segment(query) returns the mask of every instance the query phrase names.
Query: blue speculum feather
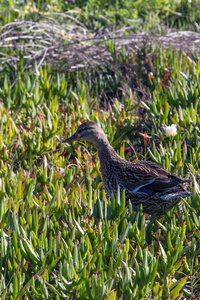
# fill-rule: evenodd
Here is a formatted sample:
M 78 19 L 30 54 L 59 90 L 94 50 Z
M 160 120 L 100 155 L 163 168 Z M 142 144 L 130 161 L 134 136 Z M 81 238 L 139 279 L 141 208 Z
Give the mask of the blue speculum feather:
M 155 194 L 155 192 L 151 190 L 145 189 L 147 188 L 143 188 L 138 191 L 140 192 L 148 194 L 146 195 L 151 195 Z

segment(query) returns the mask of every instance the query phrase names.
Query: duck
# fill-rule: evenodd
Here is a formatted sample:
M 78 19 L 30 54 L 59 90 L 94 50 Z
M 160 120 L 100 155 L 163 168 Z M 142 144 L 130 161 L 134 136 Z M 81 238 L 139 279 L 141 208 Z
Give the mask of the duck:
M 62 140 L 62 143 L 70 143 L 74 141 L 83 140 L 93 143 L 97 149 L 100 162 L 100 166 L 105 190 L 110 198 L 113 193 L 116 198 L 118 187 L 120 188 L 120 195 L 124 189 L 126 205 L 131 202 L 133 210 L 136 211 L 142 204 L 143 212 L 151 215 L 158 214 L 163 214 L 165 210 L 171 209 L 174 206 L 183 198 L 191 196 L 191 193 L 188 189 L 188 183 L 190 180 L 183 179 L 165 169 L 161 166 L 151 161 L 144 160 L 131 162 L 121 158 L 110 144 L 102 128 L 96 123 L 92 121 L 86 121 L 81 124 L 73 135 L 66 139 Z

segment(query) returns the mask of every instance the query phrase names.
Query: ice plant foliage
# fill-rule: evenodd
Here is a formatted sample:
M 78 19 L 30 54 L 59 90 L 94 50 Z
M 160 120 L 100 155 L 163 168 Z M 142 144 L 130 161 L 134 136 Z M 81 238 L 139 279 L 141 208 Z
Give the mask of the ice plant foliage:
M 26 72 L 24 82 L 19 78 L 20 86 L 15 84 L 11 90 L 7 76 L 4 80 L 4 86 L 0 92 L 0 116 L 2 120 L 0 135 L 0 162 L 1 181 L 0 190 L 0 268 L 1 274 L 0 299 L 41 299 L 65 299 L 69 298 L 84 299 L 176 299 L 183 294 L 186 299 L 185 283 L 191 292 L 195 283 L 191 280 L 200 272 L 200 221 L 199 179 L 194 170 L 200 169 L 199 117 L 200 105 L 190 90 L 187 103 L 182 100 L 184 107 L 191 103 L 190 107 L 186 108 L 177 107 L 177 93 L 171 94 L 170 102 L 165 101 L 166 93 L 155 86 L 159 91 L 152 99 L 153 105 L 144 107 L 149 114 L 147 133 L 139 133 L 135 125 L 140 121 L 140 128 L 144 121 L 136 111 L 137 106 L 133 105 L 133 94 L 128 98 L 123 94 L 121 106 L 116 100 L 110 109 L 95 110 L 96 101 L 87 85 L 78 80 L 75 88 L 68 84 L 68 77 L 58 74 L 54 77 L 50 69 L 41 68 L 31 76 Z M 157 219 L 156 223 L 145 217 L 142 210 L 137 213 L 133 212 L 132 205 L 125 205 L 125 195 L 108 198 L 102 188 L 102 179 L 96 151 L 90 144 L 81 143 L 80 147 L 60 144 L 60 139 L 69 136 L 78 124 L 88 118 L 99 123 L 120 156 L 126 155 L 126 159 L 131 161 L 151 159 L 171 172 L 188 178 L 191 171 L 195 178 L 191 196 L 181 206 L 181 213 L 178 205 Z M 171 139 L 158 140 L 160 125 L 167 122 L 170 108 L 171 116 L 185 131 L 178 132 L 172 144 Z M 120 142 L 124 139 L 131 141 L 128 150 Z M 166 126 L 172 133 L 176 126 Z M 197 75 L 196 82 L 200 84 L 200 79 Z M 17 98 L 20 102 L 20 106 L 15 103 Z M 27 96 L 27 90 L 32 92 Z M 149 147 L 143 147 L 146 142 Z M 191 169 L 188 173 L 189 163 Z
M 200 88 L 200 63 L 194 81 L 199 85 L 197 89 L 191 90 L 192 85 L 187 85 L 187 102 L 184 97 L 178 105 L 176 90 L 180 88 L 178 82 L 170 93 L 170 98 L 166 90 L 161 90 L 158 82 L 154 81 L 155 94 L 145 108 L 148 114 L 148 120 L 143 120 L 133 102 L 135 96 L 123 94 L 120 105 L 117 99 L 110 109 L 96 109 L 97 98 L 91 92 L 88 83 L 78 79 L 83 75 L 77 73 L 77 79 L 73 84 L 69 84 L 70 74 L 54 74 L 51 68 L 40 67 L 37 73 L 30 75 L 27 70 L 24 74 L 24 81 L 19 77 L 19 83 L 12 86 L 6 75 L 0 91 L 0 117 L 2 121 L 0 128 L 0 257 L 1 282 L 0 287 L 0 299 L 130 299 L 176 299 L 182 295 L 186 298 L 185 286 L 191 295 L 195 285 L 195 278 L 199 278 L 200 262 L 200 220 L 199 178 L 195 170 L 200 170 L 200 119 L 199 115 L 200 107 L 198 92 Z M 102 188 L 102 180 L 97 152 L 92 145 L 82 142 L 79 147 L 61 144 L 60 139 L 71 135 L 78 124 L 87 118 L 99 123 L 120 156 L 126 155 L 126 159 L 132 161 L 145 159 L 154 161 L 171 172 L 193 180 L 192 196 L 165 214 L 155 222 L 146 217 L 141 209 L 138 213 L 133 212 L 132 204 L 125 205 L 125 195 L 108 198 Z M 158 140 L 160 125 L 168 121 L 169 109 L 171 118 L 185 130 L 178 132 L 173 142 L 168 138 Z M 149 126 L 138 137 L 138 130 L 144 122 Z M 129 140 L 131 149 L 125 149 L 124 139 Z M 187 60 L 183 58 L 182 64 L 187 65 Z M 191 172 L 196 179 L 189 177 Z M 143 147 L 146 142 L 149 147 Z M 188 164 L 191 169 L 188 173 Z M 178 74 L 177 70 L 172 75 Z

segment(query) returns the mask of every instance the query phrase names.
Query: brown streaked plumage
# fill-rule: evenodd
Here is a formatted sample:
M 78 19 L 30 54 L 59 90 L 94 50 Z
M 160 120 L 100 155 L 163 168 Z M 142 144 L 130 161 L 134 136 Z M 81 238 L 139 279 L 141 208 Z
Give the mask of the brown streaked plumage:
M 130 162 L 123 159 L 118 155 L 109 143 L 105 134 L 101 127 L 96 122 L 88 121 L 81 124 L 73 135 L 69 138 L 62 141 L 63 142 L 70 142 L 81 139 L 86 140 L 94 144 L 97 148 L 101 166 L 101 170 L 104 183 L 105 189 L 110 197 L 113 191 L 116 196 L 118 184 L 120 188 L 120 191 L 125 190 L 126 202 L 131 201 L 134 211 L 142 204 L 144 212 L 150 214 L 162 214 L 165 209 L 169 209 L 179 202 L 181 197 L 188 197 L 192 193 L 188 191 L 185 184 L 190 181 L 182 179 L 175 175 L 169 172 L 159 165 L 153 162 L 147 161 Z

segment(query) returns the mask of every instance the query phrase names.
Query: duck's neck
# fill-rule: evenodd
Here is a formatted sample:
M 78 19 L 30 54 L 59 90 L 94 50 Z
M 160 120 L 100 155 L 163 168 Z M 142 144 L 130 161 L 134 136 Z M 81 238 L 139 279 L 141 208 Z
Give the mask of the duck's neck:
M 103 175 L 115 166 L 119 164 L 124 160 L 120 157 L 109 143 L 107 139 L 107 138 L 100 142 L 95 144 L 95 145 L 98 151 L 98 155 L 100 160 L 101 168 L 102 173 Z

